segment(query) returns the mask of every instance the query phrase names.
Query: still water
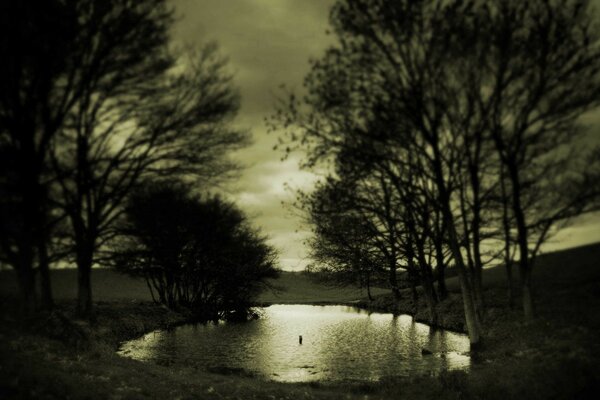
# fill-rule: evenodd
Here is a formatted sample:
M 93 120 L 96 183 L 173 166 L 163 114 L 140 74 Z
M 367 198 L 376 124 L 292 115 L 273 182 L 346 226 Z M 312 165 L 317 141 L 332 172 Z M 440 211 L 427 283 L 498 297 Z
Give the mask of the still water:
M 184 363 L 204 368 L 241 368 L 246 371 L 271 380 L 294 382 L 322 380 L 334 381 L 345 380 L 377 380 L 385 376 L 435 374 L 444 369 L 468 369 L 470 364 L 468 336 L 446 331 L 432 330 L 426 325 L 413 322 L 412 316 L 394 316 L 390 314 L 371 313 L 352 307 L 338 306 L 274 305 L 262 309 L 260 319 L 244 323 L 229 323 L 186 325 L 170 331 L 158 331 L 150 333 L 139 339 L 123 343 L 118 354 L 143 361 Z M 433 351 L 433 355 L 422 355 L 423 348 Z M 299 345 L 299 334 L 304 338 Z

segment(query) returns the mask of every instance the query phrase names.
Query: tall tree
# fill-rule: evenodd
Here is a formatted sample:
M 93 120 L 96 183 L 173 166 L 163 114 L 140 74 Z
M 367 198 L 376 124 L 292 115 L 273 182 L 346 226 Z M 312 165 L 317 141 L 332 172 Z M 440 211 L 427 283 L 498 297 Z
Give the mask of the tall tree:
M 92 264 L 103 261 L 102 249 L 115 235 L 115 223 L 123 212 L 123 204 L 127 196 L 140 180 L 153 176 L 187 177 L 201 184 L 214 184 L 235 170 L 236 166 L 227 157 L 227 152 L 247 144 L 247 136 L 244 132 L 229 129 L 225 123 L 237 111 L 238 97 L 225 70 L 225 60 L 218 55 L 215 44 L 208 44 L 199 52 L 185 53 L 171 69 L 164 70 L 163 47 L 156 47 L 157 57 L 137 58 L 138 74 L 128 69 L 125 77 L 113 79 L 97 93 L 89 93 L 85 104 L 81 104 L 57 141 L 54 163 L 62 193 L 63 205 L 71 222 L 74 253 L 79 272 L 79 310 L 81 315 L 90 316 L 92 304 L 90 277 Z M 147 52 L 141 40 L 139 50 Z M 119 74 L 122 68 L 116 68 L 115 73 Z
M 176 59 L 168 48 L 169 29 L 174 19 L 165 0 L 49 1 L 38 4 L 10 0 L 2 4 L 0 52 L 4 61 L 0 69 L 0 132 L 2 146 L 12 157 L 10 181 L 3 188 L 12 194 L 5 210 L 11 217 L 6 229 L 13 233 L 2 237 L 4 257 L 17 271 L 25 308 L 30 311 L 35 307 L 35 269 L 40 269 L 47 304 L 50 300 L 48 243 L 52 236 L 56 207 L 61 208 L 70 220 L 73 259 L 78 265 L 79 311 L 82 315 L 91 315 L 91 268 L 121 211 L 120 205 L 128 192 L 144 174 L 187 174 L 206 179 L 225 175 L 234 169 L 224 156 L 227 149 L 236 148 L 246 141 L 246 134 L 227 129 L 223 122 L 235 113 L 238 103 L 237 95 L 230 85 L 230 76 L 224 71 L 225 61 L 217 55 L 215 45 L 207 45 L 195 55 Z
M 400 2 L 349 0 L 335 3 L 331 20 L 341 44 L 329 50 L 323 58 L 315 63 L 306 83 L 309 94 L 302 105 L 293 99 L 280 121 L 293 130 L 301 129 L 302 134 L 296 143 L 309 150 L 308 165 L 326 157 L 332 157 L 341 162 L 369 159 L 389 172 L 387 178 L 401 177 L 395 187 L 400 188 L 406 183 L 419 190 L 403 190 L 410 204 L 416 204 L 423 199 L 441 214 L 444 228 L 458 273 L 464 302 L 467 325 L 472 345 L 479 345 L 481 336 L 471 284 L 464 259 L 453 206 L 456 194 L 460 136 L 447 125 L 448 102 L 452 97 L 446 84 L 449 72 L 443 68 L 454 37 L 451 27 L 460 23 L 466 6 L 459 4 L 444 5 L 436 1 Z M 409 231 L 410 249 L 416 248 L 416 254 L 407 256 L 425 267 L 423 237 L 417 232 L 413 214 L 408 211 L 406 222 L 414 228 Z M 429 219 L 421 219 L 420 229 L 428 229 Z M 342 160 L 337 154 L 347 155 Z M 292 139 L 298 135 L 292 132 Z
M 9 0 L 0 4 L 0 52 L 2 60 L 0 67 L 0 140 L 4 151 L 10 155 L 10 173 L 3 189 L 10 191 L 6 198 L 11 200 L 2 204 L 4 217 L 2 223 L 10 231 L 10 235 L 2 234 L 2 245 L 8 263 L 16 270 L 23 308 L 27 314 L 36 308 L 35 283 L 35 268 L 48 268 L 44 259 L 44 242 L 48 236 L 48 170 L 47 166 L 50 143 L 59 130 L 87 81 L 96 77 L 98 72 L 93 68 L 92 59 L 86 59 L 85 68 L 80 68 L 85 53 L 93 47 L 81 31 L 81 22 L 78 18 L 78 3 L 73 1 L 24 2 Z M 43 271 L 42 276 L 48 278 L 47 271 Z
M 111 174 L 111 169 L 136 172 L 131 157 L 142 158 L 141 151 L 132 147 L 135 135 L 122 128 L 127 123 L 130 130 L 136 131 L 135 124 L 144 109 L 140 99 L 155 94 L 156 82 L 173 62 L 165 49 L 168 39 L 168 29 L 172 19 L 164 1 L 150 0 L 140 2 L 116 0 L 100 4 L 92 1 L 79 2 L 73 10 L 78 18 L 79 24 L 75 43 L 80 42 L 77 53 L 69 55 L 70 68 L 62 74 L 82 74 L 82 79 L 78 94 L 50 144 L 48 158 L 58 179 L 60 190 L 60 203 L 69 219 L 74 243 L 72 251 L 78 270 L 78 312 L 83 316 L 90 316 L 92 304 L 90 278 L 92 262 L 98 239 L 104 228 L 103 224 L 114 215 L 105 198 L 105 192 L 113 193 L 113 197 L 122 197 L 131 183 L 127 176 L 120 179 Z M 140 108 L 135 110 L 131 105 L 138 100 Z
M 595 162 L 582 147 L 575 149 L 581 129 L 579 120 L 582 114 L 600 105 L 600 35 L 589 0 L 576 0 L 563 2 L 538 0 L 529 2 L 505 1 L 483 6 L 484 24 L 490 27 L 486 35 L 481 35 L 488 43 L 484 73 L 491 78 L 487 87 L 491 106 L 490 131 L 509 183 L 512 212 L 516 225 L 524 313 L 527 319 L 534 317 L 534 307 L 531 278 L 533 260 L 550 229 L 556 222 L 585 211 L 597 195 L 590 184 L 590 177 L 581 161 Z

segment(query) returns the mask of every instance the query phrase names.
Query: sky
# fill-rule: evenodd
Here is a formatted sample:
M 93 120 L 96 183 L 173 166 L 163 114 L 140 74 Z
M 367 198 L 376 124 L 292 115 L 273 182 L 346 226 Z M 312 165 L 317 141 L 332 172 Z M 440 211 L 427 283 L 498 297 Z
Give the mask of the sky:
M 230 186 L 231 195 L 236 202 L 249 216 L 254 226 L 259 227 L 269 238 L 269 242 L 279 251 L 280 267 L 289 270 L 302 270 L 307 263 L 306 250 L 302 243 L 309 233 L 299 217 L 289 206 L 293 199 L 293 192 L 285 186 L 293 188 L 309 188 L 316 178 L 310 173 L 298 170 L 298 157 L 281 162 L 282 152 L 272 150 L 277 141 L 277 132 L 268 134 L 264 119 L 273 113 L 276 98 L 282 84 L 291 89 L 300 90 L 303 78 L 309 70 L 309 59 L 319 57 L 332 40 L 327 34 L 329 9 L 334 0 L 173 0 L 176 15 L 178 19 L 173 32 L 173 40 L 180 45 L 200 46 L 207 41 L 216 41 L 219 45 L 221 53 L 229 58 L 229 65 L 234 74 L 234 81 L 241 94 L 241 110 L 234 123 L 242 129 L 250 129 L 254 144 L 232 156 L 245 167 L 240 178 Z
M 272 150 L 277 141 L 278 132 L 268 133 L 263 119 L 271 115 L 282 83 L 292 90 L 300 91 L 304 77 L 309 70 L 309 58 L 318 58 L 333 40 L 327 33 L 329 9 L 334 0 L 172 0 L 178 20 L 173 31 L 173 39 L 176 45 L 199 46 L 208 41 L 217 41 L 223 55 L 228 56 L 230 67 L 234 74 L 234 81 L 241 94 L 241 110 L 235 122 L 238 127 L 250 130 L 254 144 L 232 156 L 245 167 L 240 178 L 229 188 L 230 194 L 236 202 L 248 215 L 254 225 L 260 228 L 269 238 L 269 242 L 279 251 L 281 268 L 288 270 L 302 270 L 309 261 L 303 241 L 309 234 L 309 228 L 303 224 L 299 215 L 289 207 L 295 195 L 285 187 L 309 189 L 317 178 L 310 173 L 298 170 L 298 155 L 281 163 L 282 153 Z M 575 225 L 559 233 L 543 250 L 547 251 L 600 241 L 600 212 L 580 218 Z M 589 122 L 600 127 L 600 114 L 588 116 Z M 594 134 L 600 136 L 600 129 Z

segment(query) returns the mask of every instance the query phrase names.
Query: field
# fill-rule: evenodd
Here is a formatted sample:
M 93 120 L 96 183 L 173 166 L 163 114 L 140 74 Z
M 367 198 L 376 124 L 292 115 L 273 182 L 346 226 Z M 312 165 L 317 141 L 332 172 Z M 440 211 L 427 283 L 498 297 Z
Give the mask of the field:
M 489 270 L 484 274 L 488 311 L 485 318 L 485 341 L 483 351 L 473 355 L 474 364 L 470 372 L 450 372 L 436 377 L 390 378 L 372 383 L 350 382 L 343 384 L 285 384 L 262 381 L 242 374 L 218 375 L 192 367 L 148 364 L 118 357 L 114 352 L 118 342 L 158 328 L 164 328 L 182 322 L 181 316 L 147 302 L 143 282 L 123 278 L 108 271 L 95 271 L 94 288 L 98 301 L 98 320 L 94 325 L 71 320 L 74 291 L 71 286 L 75 276 L 72 271 L 55 271 L 55 290 L 60 300 L 60 314 L 45 315 L 34 323 L 22 324 L 11 310 L 11 303 L 5 302 L 0 317 L 0 398 L 149 399 L 155 398 L 246 399 L 394 399 L 549 399 L 594 398 L 600 389 L 600 287 L 600 244 L 543 255 L 533 270 L 539 318 L 529 323 L 522 321 L 520 309 L 508 309 L 505 299 L 504 274 L 501 267 Z M 303 274 L 285 274 L 277 284 L 289 290 L 265 295 L 261 300 L 275 302 L 353 301 L 362 294 L 355 290 L 332 290 L 310 282 Z M 15 289 L 4 272 L 0 286 L 4 295 Z M 454 297 L 458 296 L 456 283 L 450 280 L 449 285 Z M 380 293 L 376 302 L 388 297 Z M 450 308 L 460 306 L 456 301 Z
M 359 289 L 350 287 L 340 288 L 333 288 L 313 282 L 306 274 L 297 272 L 282 272 L 279 279 L 271 281 L 276 290 L 265 291 L 259 298 L 257 302 L 270 304 L 281 303 L 344 303 L 354 301 L 365 297 L 366 293 Z M 92 275 L 92 291 L 96 301 L 112 301 L 127 300 L 152 301 L 151 296 L 144 280 L 128 277 L 108 269 L 94 269 Z M 52 282 L 55 298 L 64 300 L 77 298 L 77 274 L 75 269 L 52 270 Z M 0 276 L 0 294 L 7 295 L 17 295 L 17 288 L 13 271 L 1 271 Z M 385 289 L 374 288 L 371 293 L 376 294 L 388 293 Z

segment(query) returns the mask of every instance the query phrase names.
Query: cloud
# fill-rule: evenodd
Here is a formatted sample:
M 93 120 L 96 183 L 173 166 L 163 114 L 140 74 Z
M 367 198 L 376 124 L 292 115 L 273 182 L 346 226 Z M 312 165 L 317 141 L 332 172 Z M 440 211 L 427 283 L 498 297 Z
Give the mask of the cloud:
M 217 41 L 223 54 L 229 57 L 231 67 L 235 75 L 235 83 L 240 89 L 242 100 L 240 113 L 236 121 L 237 126 L 251 130 L 254 142 L 252 146 L 234 154 L 233 158 L 247 166 L 239 181 L 232 185 L 233 198 L 263 232 L 270 237 L 269 241 L 279 250 L 282 267 L 289 269 L 301 269 L 306 263 L 306 250 L 302 243 L 308 234 L 299 217 L 288 209 L 295 195 L 285 187 L 309 188 L 316 178 L 307 172 L 299 171 L 296 158 L 281 163 L 281 154 L 271 150 L 277 141 L 277 133 L 268 134 L 262 120 L 272 113 L 275 94 L 282 83 L 293 88 L 301 88 L 303 79 L 309 68 L 309 58 L 318 57 L 331 42 L 331 38 L 325 35 L 327 27 L 329 10 L 332 0 L 173 0 L 178 21 L 173 31 L 173 38 L 176 44 L 198 46 L 208 41 Z

